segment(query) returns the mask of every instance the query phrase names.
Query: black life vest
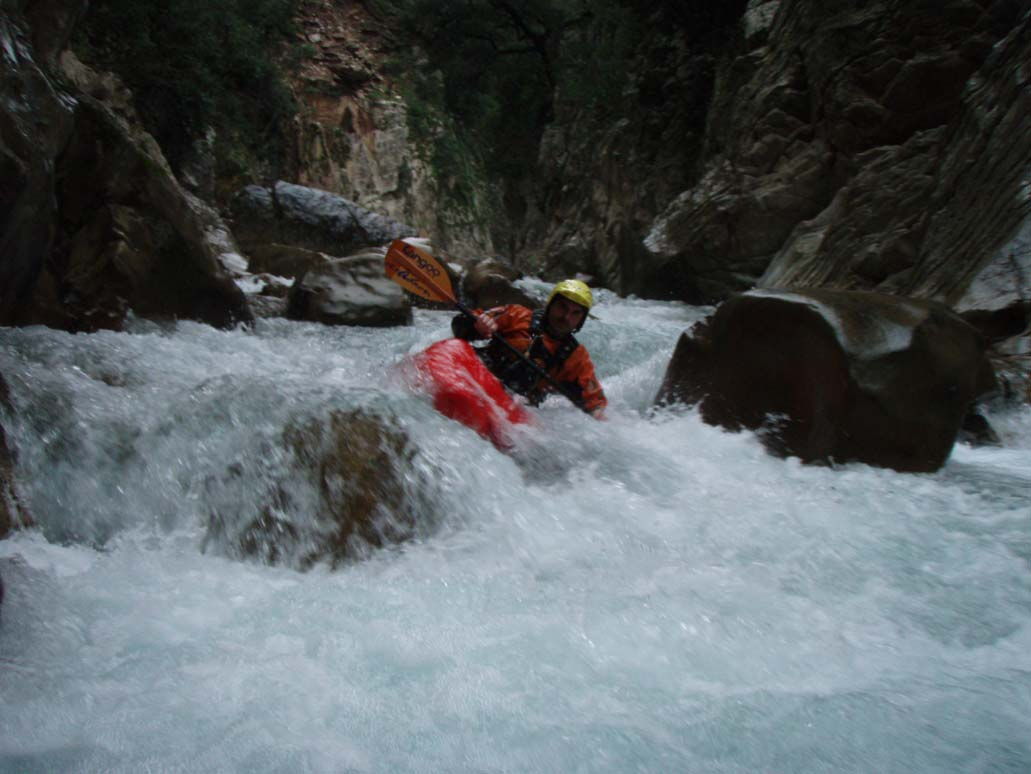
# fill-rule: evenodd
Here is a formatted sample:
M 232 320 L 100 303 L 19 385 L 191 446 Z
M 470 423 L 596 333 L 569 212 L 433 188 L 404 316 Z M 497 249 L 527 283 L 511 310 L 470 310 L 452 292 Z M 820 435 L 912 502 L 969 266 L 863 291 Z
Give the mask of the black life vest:
M 545 397 L 547 382 L 535 369 L 521 358 L 517 357 L 501 344 L 493 342 L 486 348 L 479 351 L 481 358 L 490 371 L 510 390 L 526 397 L 532 405 L 539 405 Z M 538 309 L 532 315 L 530 329 L 531 342 L 525 353 L 552 377 L 559 372 L 564 363 L 580 345 L 572 334 L 567 335 L 553 353 L 543 344 L 545 309 Z M 582 389 L 577 382 L 567 382 L 562 386 L 579 398 Z

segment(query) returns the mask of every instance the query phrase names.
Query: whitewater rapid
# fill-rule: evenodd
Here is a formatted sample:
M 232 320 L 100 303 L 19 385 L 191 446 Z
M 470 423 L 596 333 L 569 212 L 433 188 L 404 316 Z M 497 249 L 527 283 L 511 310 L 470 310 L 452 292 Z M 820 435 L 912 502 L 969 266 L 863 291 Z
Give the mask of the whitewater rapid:
M 219 331 L 199 324 L 134 322 L 129 333 L 66 334 L 41 328 L 0 329 L 0 365 L 16 410 L 4 419 L 21 493 L 39 525 L 0 543 L 0 573 L 7 588 L 0 621 L 0 772 L 167 772 L 912 772 L 1031 771 L 1031 411 L 1013 411 L 990 417 L 1005 441 L 1001 448 L 957 447 L 943 471 L 918 476 L 856 465 L 812 467 L 768 456 L 754 437 L 705 426 L 694 411 L 652 413 L 649 408 L 679 334 L 708 310 L 621 298 L 602 292 L 596 316 L 582 331 L 610 400 L 609 422 L 597 423 L 555 399 L 540 409 L 541 426 L 510 456 L 443 416 L 391 375 L 398 361 L 448 334 L 448 313 L 419 310 L 411 327 L 375 330 L 260 319 L 253 330 Z M 412 473 L 434 481 L 436 522 L 418 539 L 333 570 L 322 564 L 307 572 L 227 558 L 217 545 L 202 548 L 213 502 L 248 496 L 280 471 L 282 430 L 291 422 L 359 406 L 388 417 L 413 440 Z

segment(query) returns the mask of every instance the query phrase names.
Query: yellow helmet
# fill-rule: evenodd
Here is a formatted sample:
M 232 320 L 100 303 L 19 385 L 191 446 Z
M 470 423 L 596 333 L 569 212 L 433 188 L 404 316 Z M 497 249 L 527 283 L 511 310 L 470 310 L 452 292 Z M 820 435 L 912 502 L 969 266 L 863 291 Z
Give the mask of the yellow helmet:
M 546 306 L 550 304 L 556 295 L 560 295 L 590 310 L 593 304 L 593 298 L 591 290 L 584 282 L 574 279 L 567 279 L 556 284 L 549 295 Z

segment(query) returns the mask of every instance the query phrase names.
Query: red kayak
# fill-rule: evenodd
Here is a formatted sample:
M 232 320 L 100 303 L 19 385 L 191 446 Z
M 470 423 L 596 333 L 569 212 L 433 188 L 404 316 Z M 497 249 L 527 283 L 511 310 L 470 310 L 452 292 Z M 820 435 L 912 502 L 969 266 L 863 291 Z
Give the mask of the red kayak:
M 512 425 L 532 423 L 532 415 L 512 398 L 499 381 L 483 364 L 469 343 L 461 339 L 453 338 L 438 342 L 413 357 L 412 361 L 419 375 L 419 385 L 432 396 L 434 406 L 439 412 L 468 426 L 503 450 L 511 447 L 508 437 Z

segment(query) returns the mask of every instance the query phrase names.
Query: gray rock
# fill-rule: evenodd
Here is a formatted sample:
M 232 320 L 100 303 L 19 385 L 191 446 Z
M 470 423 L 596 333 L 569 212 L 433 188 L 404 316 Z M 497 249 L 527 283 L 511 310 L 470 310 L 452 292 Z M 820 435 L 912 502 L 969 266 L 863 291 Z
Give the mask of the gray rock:
M 956 309 L 964 312 L 971 310 L 1000 310 L 1031 301 L 1031 212 L 1019 232 L 1010 242 L 1001 247 L 975 278 L 964 295 L 956 304 Z
M 867 293 L 822 290 L 752 291 L 725 301 L 710 318 L 680 338 L 656 400 L 658 404 L 698 404 L 704 421 L 733 429 L 755 429 L 773 453 L 798 456 L 805 462 L 856 461 L 903 471 L 934 471 L 946 461 L 972 403 L 995 386 L 982 339 L 972 327 L 942 305 L 932 302 Z
M 277 243 L 255 244 L 248 252 L 248 270 L 253 273 L 265 273 L 288 278 L 296 278 L 302 276 L 307 272 L 333 260 L 333 256 L 317 251 L 295 246 Z
M 941 300 L 951 305 L 973 308 L 972 287 L 990 264 L 1006 261 L 1006 244 L 1014 239 L 1031 214 L 1031 199 L 1026 195 L 1027 177 L 1031 169 L 1031 137 L 1027 116 L 1031 114 L 1031 97 L 1025 65 L 1031 58 L 1031 15 L 1026 18 L 998 44 L 963 89 L 947 125 L 912 133 L 905 141 L 872 149 L 855 156 L 856 173 L 837 193 L 831 205 L 812 221 L 800 224 L 778 252 L 759 284 L 765 287 L 814 286 L 876 290 Z M 911 79 L 910 92 L 925 80 L 963 69 L 954 54 L 943 53 L 932 65 L 924 54 L 913 56 L 886 87 L 883 101 L 892 103 L 891 90 L 902 90 L 901 82 Z M 905 103 L 932 104 L 932 92 L 912 95 Z M 931 68 L 918 77 L 919 67 Z
M 467 305 L 473 308 L 481 308 L 486 309 L 508 304 L 518 304 L 535 309 L 539 304 L 531 295 L 516 286 L 512 283 L 521 276 L 519 272 L 501 262 L 491 259 L 484 259 L 476 264 L 463 275 L 461 283 L 462 295 Z
M 262 493 L 238 493 L 236 487 L 241 478 L 238 464 L 230 468 L 219 482 L 210 482 L 212 509 L 204 542 L 204 551 L 218 551 L 237 558 L 248 558 L 306 569 L 318 562 L 336 564 L 365 557 L 370 550 L 405 541 L 433 528 L 432 484 L 410 464 L 415 452 L 405 432 L 387 418 L 359 410 L 335 410 L 326 421 L 298 421 L 283 432 L 283 448 L 279 458 L 289 461 Z
M 411 305 L 397 284 L 386 278 L 384 271 L 384 252 L 375 252 L 331 260 L 311 270 L 293 284 L 288 294 L 286 316 L 291 319 L 318 322 L 330 325 L 355 325 L 381 327 L 410 324 L 412 317 Z
M 1026 217 L 1030 200 L 1020 187 L 1031 161 L 1026 61 L 1030 61 L 1027 3 L 960 1 L 946 3 L 821 3 L 814 0 L 753 1 L 747 4 L 735 42 L 709 57 L 690 45 L 690 30 L 653 31 L 640 58 L 657 73 L 633 72 L 625 100 L 614 111 L 626 117 L 590 133 L 581 115 L 564 115 L 545 133 L 540 152 L 540 197 L 530 209 L 529 235 L 519 255 L 519 266 L 548 275 L 584 270 L 618 292 L 704 303 L 759 284 L 771 287 L 824 286 L 933 298 L 955 305 L 977 273 Z
M 395 239 L 418 235 L 415 230 L 392 219 L 373 213 L 340 196 L 328 192 L 280 181 L 270 188 L 252 185 L 245 188 L 233 199 L 232 212 L 234 232 L 245 252 L 268 243 L 280 243 L 336 255 L 344 255 L 369 247 L 384 245 Z

